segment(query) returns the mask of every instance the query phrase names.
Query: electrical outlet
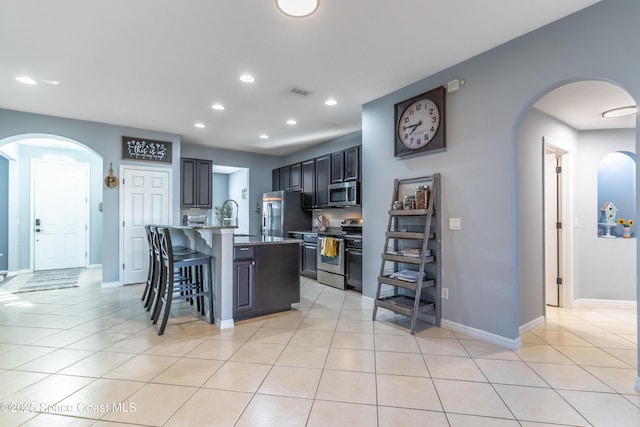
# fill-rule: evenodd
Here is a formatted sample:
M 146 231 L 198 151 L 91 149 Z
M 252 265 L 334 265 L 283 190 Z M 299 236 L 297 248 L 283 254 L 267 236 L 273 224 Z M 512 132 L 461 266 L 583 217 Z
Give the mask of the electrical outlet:
M 441 295 L 442 299 L 448 299 L 449 295 L 449 291 L 448 288 L 443 287 L 441 291 Z

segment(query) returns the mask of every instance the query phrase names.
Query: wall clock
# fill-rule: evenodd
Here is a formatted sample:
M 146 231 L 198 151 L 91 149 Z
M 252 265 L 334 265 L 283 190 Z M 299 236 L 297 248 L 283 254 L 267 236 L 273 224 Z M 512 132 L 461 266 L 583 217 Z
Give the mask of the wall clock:
M 445 148 L 445 88 L 442 86 L 395 104 L 395 123 L 394 156 L 398 157 L 438 150 Z

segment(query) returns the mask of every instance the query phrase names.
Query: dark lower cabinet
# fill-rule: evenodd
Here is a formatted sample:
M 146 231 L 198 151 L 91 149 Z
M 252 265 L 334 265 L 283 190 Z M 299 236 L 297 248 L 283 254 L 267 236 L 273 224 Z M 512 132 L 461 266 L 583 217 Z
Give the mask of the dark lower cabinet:
M 234 247 L 234 281 L 233 285 L 234 307 L 233 314 L 234 320 L 239 320 L 289 310 L 292 304 L 300 301 L 300 281 L 299 244 L 270 244 Z M 251 250 L 241 251 L 244 247 Z
M 362 270 L 362 239 L 347 239 L 346 242 L 345 256 L 346 276 L 346 282 L 347 286 L 357 291 L 362 292 L 363 273 Z
M 234 261 L 234 278 L 233 276 L 234 286 L 233 302 L 234 312 L 234 318 L 243 312 L 250 311 L 254 308 L 255 278 L 255 261 L 251 260 Z

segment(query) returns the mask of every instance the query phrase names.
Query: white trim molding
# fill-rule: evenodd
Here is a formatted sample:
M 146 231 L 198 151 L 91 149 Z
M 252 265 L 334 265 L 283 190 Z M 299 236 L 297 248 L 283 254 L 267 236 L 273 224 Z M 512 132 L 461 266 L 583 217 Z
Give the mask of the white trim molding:
M 522 344 L 521 340 L 519 337 L 515 339 L 511 339 L 487 332 L 486 331 L 474 328 L 454 322 L 442 318 L 441 325 L 456 332 L 461 333 L 480 340 L 494 344 L 507 349 L 514 350 L 521 348 Z
M 541 316 L 525 324 L 520 326 L 519 331 L 520 336 L 526 333 L 527 332 L 545 324 L 546 320 L 544 316 Z
M 121 282 L 102 282 L 101 285 L 102 288 L 111 288 L 124 286 L 119 283 Z
M 633 309 L 637 309 L 637 301 L 631 300 L 619 300 L 597 299 L 591 299 L 581 298 L 574 301 L 571 308 L 578 308 L 582 306 L 588 306 L 602 308 L 610 308 Z

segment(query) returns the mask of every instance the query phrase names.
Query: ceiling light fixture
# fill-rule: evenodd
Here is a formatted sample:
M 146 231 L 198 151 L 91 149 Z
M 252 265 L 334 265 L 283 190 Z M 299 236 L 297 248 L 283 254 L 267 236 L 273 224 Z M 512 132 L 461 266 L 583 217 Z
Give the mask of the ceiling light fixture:
M 14 78 L 19 82 L 30 85 L 36 85 L 37 83 L 37 82 L 28 76 L 18 76 Z
M 602 117 L 607 118 L 616 118 L 634 114 L 638 113 L 637 112 L 637 106 L 626 106 L 624 107 L 620 107 L 608 110 L 602 113 Z
M 284 14 L 288 16 L 295 17 L 305 17 L 310 15 L 314 13 L 318 8 L 319 4 L 319 0 L 276 0 L 276 5 L 279 11 Z
M 193 125 L 197 128 L 204 128 L 206 127 L 205 124 L 201 123 L 196 123 Z
M 60 83 L 59 81 L 53 80 L 45 80 L 44 83 L 51 85 L 59 85 Z
M 325 101 L 325 105 L 330 106 L 334 106 L 338 104 L 338 102 L 334 99 L 329 99 Z
M 297 123 L 297 121 L 292 119 L 290 119 L 286 121 L 286 124 L 291 125 L 296 125 Z
M 220 111 L 225 109 L 225 108 L 222 104 L 218 103 L 213 103 L 215 104 L 212 104 L 211 108 L 215 110 L 219 110 Z
M 249 74 L 244 74 L 239 77 L 239 78 L 242 82 L 247 83 L 251 83 L 255 82 L 255 77 Z
M 266 134 L 262 134 L 258 137 L 261 139 L 269 139 L 269 136 Z

